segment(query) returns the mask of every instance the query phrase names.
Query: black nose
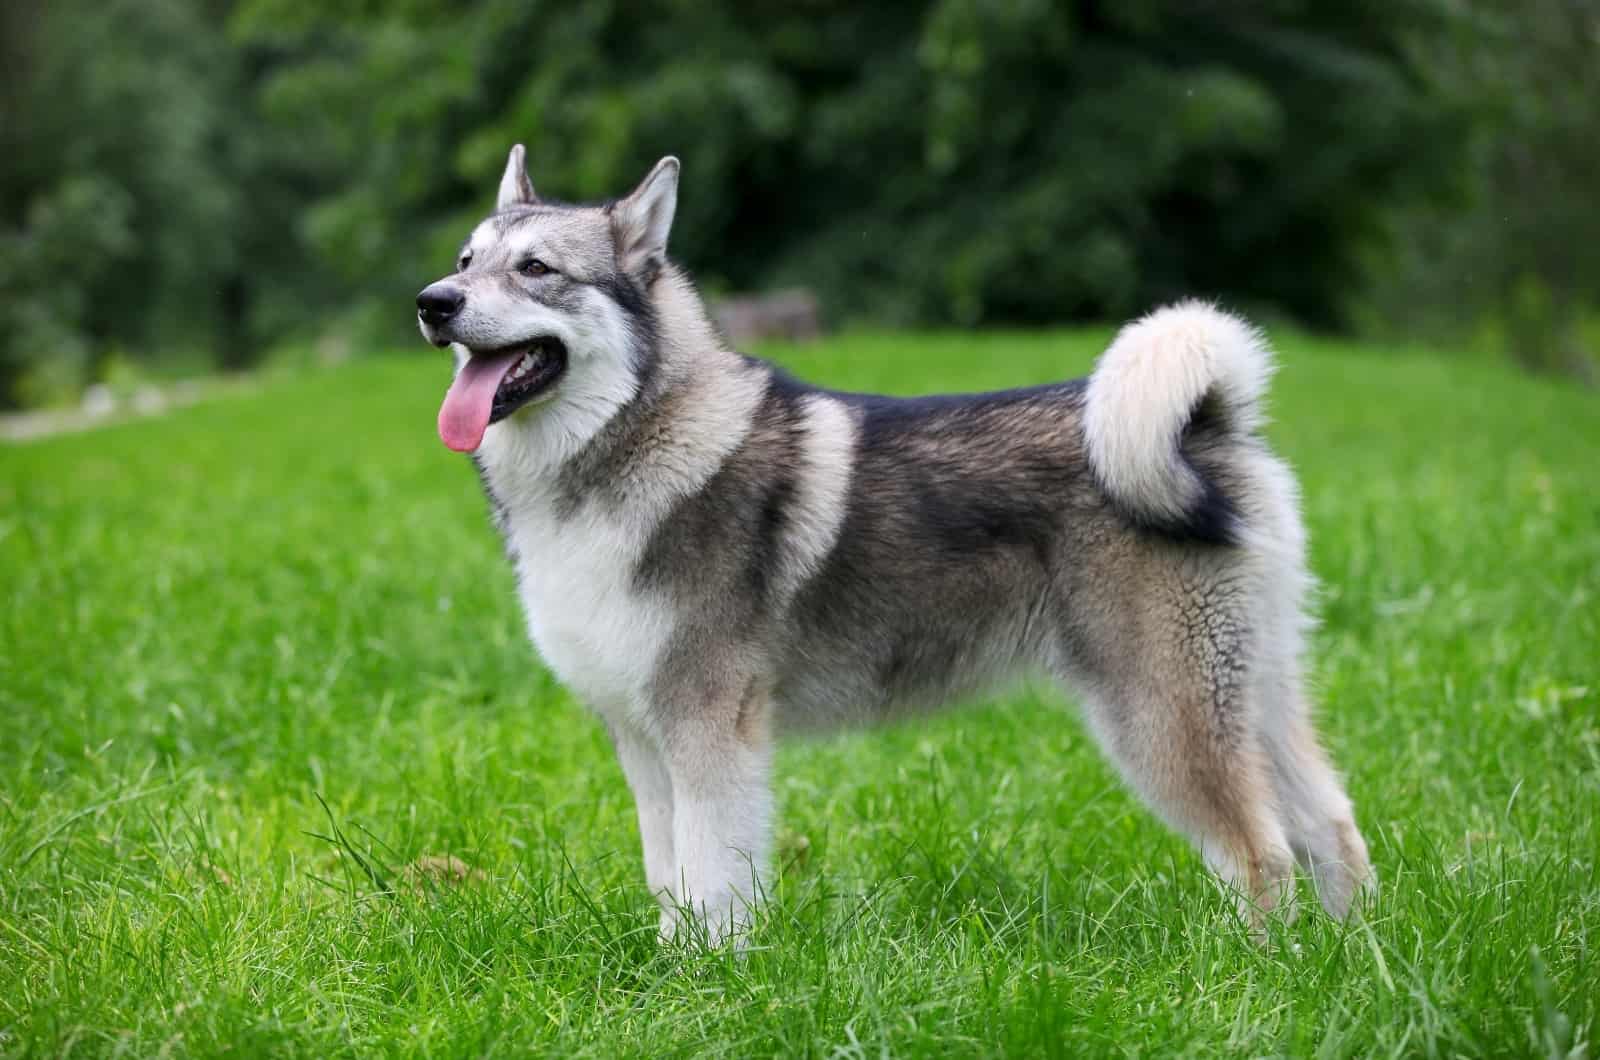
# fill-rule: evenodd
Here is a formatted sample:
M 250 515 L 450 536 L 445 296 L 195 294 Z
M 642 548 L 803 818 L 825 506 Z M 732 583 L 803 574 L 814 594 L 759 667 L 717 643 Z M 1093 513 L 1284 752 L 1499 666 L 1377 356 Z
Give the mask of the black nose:
M 433 284 L 423 289 L 416 298 L 420 318 L 431 326 L 445 323 L 459 312 L 465 300 L 464 294 L 457 288 L 443 284 Z

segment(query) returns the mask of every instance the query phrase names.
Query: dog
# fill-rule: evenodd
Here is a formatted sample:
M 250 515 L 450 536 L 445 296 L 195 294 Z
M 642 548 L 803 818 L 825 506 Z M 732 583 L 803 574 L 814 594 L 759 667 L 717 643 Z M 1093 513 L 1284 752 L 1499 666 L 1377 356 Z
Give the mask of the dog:
M 416 297 L 422 335 L 455 353 L 456 373 L 439 411 L 438 432 L 448 448 L 471 454 L 513 567 L 532 643 L 558 678 L 604 720 L 636 801 L 646 880 L 660 903 L 660 935 L 690 934 L 711 945 L 746 933 L 772 845 L 774 739 L 931 708 L 1034 673 L 1067 683 L 1083 701 L 1089 728 L 1132 788 L 1170 825 L 1192 839 L 1259 934 L 1268 916 L 1291 913 L 1295 861 L 1309 871 L 1325 909 L 1342 918 L 1375 880 L 1350 802 L 1313 729 L 1303 670 L 1309 580 L 1295 478 L 1258 434 L 1271 362 L 1263 337 L 1239 319 L 1198 301 L 1163 308 L 1123 328 L 1086 379 L 983 394 L 898 398 L 824 390 L 733 350 L 721 338 L 688 274 L 667 256 L 681 165 L 664 157 L 627 197 L 595 205 L 563 205 L 534 193 L 521 144 L 511 149 L 493 212 L 470 233 L 453 272 Z

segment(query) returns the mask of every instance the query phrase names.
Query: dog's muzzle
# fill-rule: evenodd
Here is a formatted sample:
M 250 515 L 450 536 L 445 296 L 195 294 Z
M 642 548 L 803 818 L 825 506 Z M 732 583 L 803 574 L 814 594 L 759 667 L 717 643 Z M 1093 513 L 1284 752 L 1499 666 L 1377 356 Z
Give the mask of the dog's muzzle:
M 423 289 L 416 298 L 419 326 L 425 338 L 434 345 L 441 348 L 448 347 L 453 336 L 447 330 L 448 325 L 458 316 L 466 301 L 465 292 L 445 281 L 439 281 Z
M 438 327 L 448 322 L 459 313 L 465 302 L 465 295 L 460 289 L 443 282 L 428 285 L 419 293 L 416 299 L 419 319 L 422 323 L 431 327 Z

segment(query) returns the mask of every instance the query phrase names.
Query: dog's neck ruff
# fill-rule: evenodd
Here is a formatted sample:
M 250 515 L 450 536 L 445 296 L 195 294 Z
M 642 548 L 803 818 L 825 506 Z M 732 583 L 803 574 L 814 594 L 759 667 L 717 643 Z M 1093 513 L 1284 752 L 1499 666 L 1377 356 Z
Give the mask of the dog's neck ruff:
M 549 402 L 534 406 L 488 428 L 476 457 L 490 489 L 499 497 L 539 498 L 567 514 L 590 499 L 602 498 L 614 506 L 638 502 L 654 510 L 699 488 L 747 434 L 767 381 L 767 373 L 726 348 L 709 319 L 697 291 L 682 270 L 668 264 L 654 280 L 649 293 L 653 327 L 631 326 L 617 336 L 622 348 L 593 349 L 578 357 Z

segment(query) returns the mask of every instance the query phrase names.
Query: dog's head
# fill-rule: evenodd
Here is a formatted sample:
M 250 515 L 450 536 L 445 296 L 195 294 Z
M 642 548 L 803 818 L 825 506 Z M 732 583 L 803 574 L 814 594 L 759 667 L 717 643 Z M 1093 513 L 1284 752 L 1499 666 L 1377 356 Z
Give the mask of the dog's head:
M 417 297 L 419 327 L 430 343 L 455 348 L 459 367 L 439 413 L 439 434 L 447 446 L 460 452 L 477 450 L 488 426 L 538 404 L 615 405 L 633 394 L 649 326 L 648 288 L 666 264 L 666 244 L 676 205 L 679 162 L 664 157 L 627 198 L 596 206 L 573 206 L 540 200 L 526 173 L 524 148 L 513 146 L 501 180 L 495 212 L 477 226 L 459 252 L 455 273 L 425 287 Z

